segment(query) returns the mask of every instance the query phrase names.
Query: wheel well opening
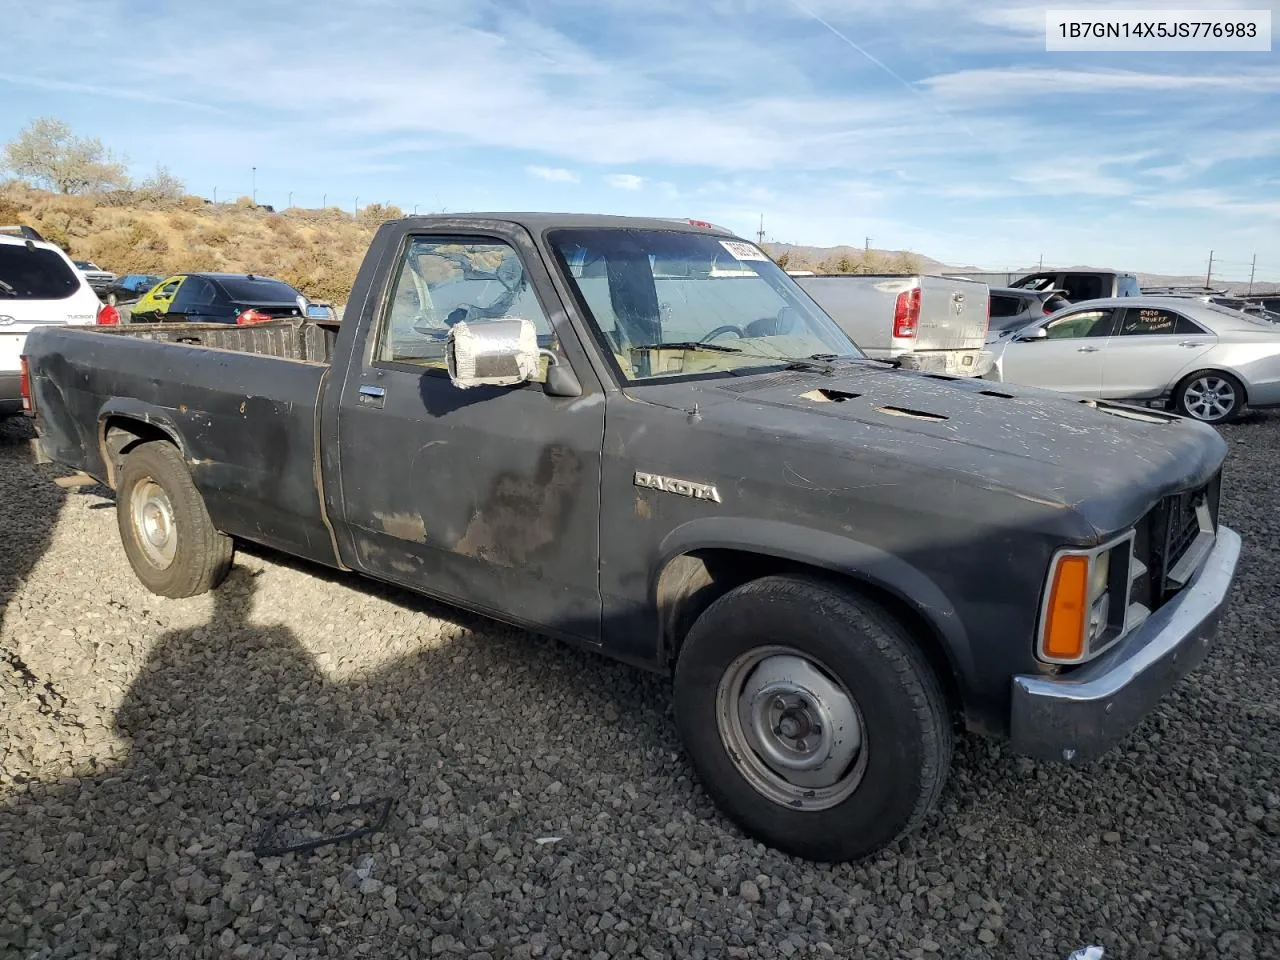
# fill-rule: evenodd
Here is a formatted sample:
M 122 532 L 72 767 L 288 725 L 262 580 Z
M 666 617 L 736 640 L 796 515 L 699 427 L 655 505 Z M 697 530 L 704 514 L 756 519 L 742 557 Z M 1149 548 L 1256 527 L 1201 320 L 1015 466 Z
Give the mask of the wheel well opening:
M 108 476 L 108 485 L 115 490 L 117 475 L 124 456 L 141 443 L 156 441 L 162 441 L 174 444 L 173 438 L 161 428 L 146 422 L 128 417 L 114 416 L 106 420 L 103 427 L 102 442 L 102 453 Z
M 883 608 L 915 642 L 940 682 L 953 717 L 963 714 L 963 704 L 956 675 L 936 628 L 906 601 L 891 592 L 856 577 L 800 562 L 747 551 L 713 549 L 696 551 L 676 557 L 664 569 L 659 579 L 657 594 L 664 658 L 669 667 L 674 664 L 684 638 L 695 621 L 715 600 L 742 584 L 770 575 L 797 575 L 822 580 L 856 592 Z

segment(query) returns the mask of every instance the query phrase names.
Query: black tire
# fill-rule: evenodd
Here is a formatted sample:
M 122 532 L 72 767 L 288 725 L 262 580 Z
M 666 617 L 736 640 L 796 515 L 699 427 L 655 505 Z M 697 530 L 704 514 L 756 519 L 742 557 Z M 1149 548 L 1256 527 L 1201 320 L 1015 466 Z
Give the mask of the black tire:
M 919 826 L 938 801 L 950 768 L 954 740 L 946 698 L 932 667 L 899 623 L 876 604 L 844 587 L 804 577 L 770 576 L 740 586 L 717 600 L 694 623 L 681 650 L 675 670 L 674 701 L 677 724 L 700 782 L 722 811 L 750 835 L 783 852 L 816 861 L 841 862 L 866 858 Z M 753 650 L 776 645 L 792 648 L 816 663 L 853 697 L 865 734 L 864 749 L 847 769 L 862 768 L 849 794 L 832 793 L 824 809 L 803 809 L 806 799 L 778 800 L 764 794 L 749 778 L 752 760 L 730 749 L 718 723 L 720 681 L 736 676 L 734 663 Z
M 1177 411 L 1183 415 L 1209 424 L 1224 424 L 1238 418 L 1244 411 L 1247 400 L 1245 390 L 1239 379 L 1225 372 L 1209 369 L 1196 371 L 1181 380 L 1174 391 L 1174 400 Z M 1197 391 L 1200 397 L 1205 396 L 1205 391 L 1212 391 L 1216 388 L 1219 398 L 1229 392 L 1232 399 L 1225 412 L 1218 413 L 1221 404 L 1198 402 Z
M 128 452 L 118 473 L 116 496 L 118 526 L 124 550 L 138 579 L 153 593 L 170 598 L 185 598 L 205 593 L 217 586 L 229 571 L 233 555 L 233 541 L 214 528 L 203 500 L 177 448 L 168 442 L 154 441 L 141 444 Z M 147 529 L 165 531 L 163 548 L 155 546 L 162 534 L 153 539 L 147 536 Z M 139 516 L 139 510 L 154 519 L 150 527 Z

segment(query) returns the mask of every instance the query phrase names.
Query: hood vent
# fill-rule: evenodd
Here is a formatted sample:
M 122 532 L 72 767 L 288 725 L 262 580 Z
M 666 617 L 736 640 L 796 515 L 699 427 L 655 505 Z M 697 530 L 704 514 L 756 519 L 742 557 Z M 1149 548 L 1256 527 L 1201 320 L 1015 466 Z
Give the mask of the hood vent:
M 860 394 L 847 392 L 828 388 L 819 388 L 800 395 L 800 398 L 816 402 L 842 402 L 860 398 Z
M 878 412 L 894 416 L 905 417 L 932 422 L 939 422 L 949 420 L 947 416 L 906 408 L 886 405 L 873 408 Z

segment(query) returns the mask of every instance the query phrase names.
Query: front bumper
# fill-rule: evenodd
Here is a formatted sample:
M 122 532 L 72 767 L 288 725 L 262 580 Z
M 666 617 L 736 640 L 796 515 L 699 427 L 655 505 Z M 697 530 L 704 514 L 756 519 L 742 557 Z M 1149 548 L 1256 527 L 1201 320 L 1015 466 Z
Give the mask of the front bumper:
M 1214 545 L 1200 570 L 1176 597 L 1152 613 L 1140 627 L 1097 660 L 1058 678 L 1032 675 L 1015 676 L 1012 681 L 1011 744 L 1016 752 L 1041 759 L 1080 764 L 1108 751 L 1136 727 L 1168 692 L 1203 661 L 1217 628 L 1239 556 L 1242 540 L 1231 528 L 1219 526 Z

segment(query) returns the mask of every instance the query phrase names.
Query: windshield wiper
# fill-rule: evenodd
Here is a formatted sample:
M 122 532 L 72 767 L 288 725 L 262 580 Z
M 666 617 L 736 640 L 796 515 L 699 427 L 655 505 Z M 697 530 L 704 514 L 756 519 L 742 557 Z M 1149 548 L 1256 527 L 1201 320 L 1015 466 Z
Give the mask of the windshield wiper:
M 17 296 L 17 290 L 13 286 L 2 280 L 0 280 L 0 291 L 8 294 L 12 296 Z
M 678 342 L 669 342 L 631 346 L 631 350 L 700 350 L 716 352 L 741 353 L 741 349 L 722 345 L 689 341 L 682 341 Z

